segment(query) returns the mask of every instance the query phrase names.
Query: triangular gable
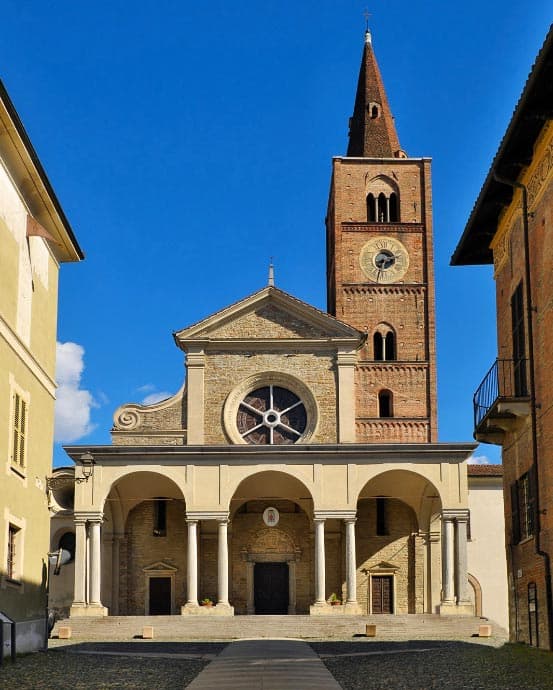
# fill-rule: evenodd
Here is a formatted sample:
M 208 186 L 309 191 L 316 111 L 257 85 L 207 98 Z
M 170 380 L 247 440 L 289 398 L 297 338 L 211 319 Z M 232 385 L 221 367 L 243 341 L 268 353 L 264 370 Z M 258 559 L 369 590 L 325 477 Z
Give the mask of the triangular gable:
M 181 347 L 187 342 L 198 340 L 202 341 L 257 340 L 299 339 L 316 340 L 343 340 L 361 343 L 365 335 L 356 329 L 274 287 L 267 287 L 197 323 L 174 334 L 177 344 Z
M 158 572 L 177 572 L 178 569 L 164 562 L 159 561 L 143 568 L 143 572 L 147 573 Z
M 375 565 L 369 568 L 369 572 L 394 572 L 399 570 L 399 567 L 388 562 L 382 561 Z

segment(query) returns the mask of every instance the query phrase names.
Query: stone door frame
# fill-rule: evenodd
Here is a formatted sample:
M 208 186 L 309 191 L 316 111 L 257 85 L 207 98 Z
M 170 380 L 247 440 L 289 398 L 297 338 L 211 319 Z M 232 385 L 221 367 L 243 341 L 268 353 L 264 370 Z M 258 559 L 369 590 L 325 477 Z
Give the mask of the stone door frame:
M 296 563 L 301 559 L 301 551 L 298 549 L 291 553 L 253 552 L 242 552 L 243 558 L 246 562 L 247 575 L 246 579 L 247 593 L 247 615 L 255 615 L 254 582 L 254 571 L 255 563 L 265 563 L 270 562 L 279 563 L 284 562 L 288 564 L 288 582 L 289 594 L 288 615 L 296 615 Z
M 392 610 L 391 615 L 396 615 L 397 589 L 397 580 L 396 576 L 398 569 L 397 567 L 390 564 L 386 564 L 382 564 L 372 568 L 368 571 L 369 579 L 369 611 L 370 615 L 373 615 L 373 577 L 380 577 L 387 576 L 392 578 Z
M 143 568 L 145 578 L 144 582 L 145 586 L 144 603 L 144 615 L 149 616 L 150 600 L 150 578 L 160 577 L 169 578 L 171 582 L 170 607 L 171 615 L 176 614 L 175 605 L 175 577 L 177 569 L 163 562 L 157 562 L 149 566 Z

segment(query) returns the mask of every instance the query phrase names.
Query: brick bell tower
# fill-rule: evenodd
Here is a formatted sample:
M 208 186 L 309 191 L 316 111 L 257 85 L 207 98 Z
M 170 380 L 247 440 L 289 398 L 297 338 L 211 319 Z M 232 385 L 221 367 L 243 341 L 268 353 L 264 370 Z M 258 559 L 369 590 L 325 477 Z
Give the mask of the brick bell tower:
M 350 120 L 347 156 L 334 158 L 327 214 L 327 288 L 329 313 L 368 334 L 366 344 L 360 352 L 356 369 L 356 442 L 399 442 L 420 443 L 437 441 L 434 281 L 433 272 L 431 178 L 429 158 L 410 158 L 402 151 L 372 46 L 371 33 L 366 31 L 353 115 Z

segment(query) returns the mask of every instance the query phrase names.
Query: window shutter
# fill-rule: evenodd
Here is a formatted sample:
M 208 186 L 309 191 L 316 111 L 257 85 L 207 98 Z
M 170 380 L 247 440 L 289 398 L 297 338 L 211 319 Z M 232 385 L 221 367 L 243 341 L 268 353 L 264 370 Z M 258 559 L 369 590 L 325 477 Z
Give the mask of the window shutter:
M 537 524 L 536 506 L 537 508 L 536 483 L 536 468 L 533 463 L 528 473 L 529 485 L 528 497 L 529 495 L 528 504 L 528 513 L 529 535 L 535 535 Z
M 14 406 L 13 431 L 12 462 L 23 467 L 25 463 L 25 444 L 27 420 L 27 403 L 18 393 L 14 393 Z
M 511 544 L 517 544 L 520 542 L 520 529 L 519 512 L 518 489 L 517 482 L 511 483 L 511 507 L 512 527 Z

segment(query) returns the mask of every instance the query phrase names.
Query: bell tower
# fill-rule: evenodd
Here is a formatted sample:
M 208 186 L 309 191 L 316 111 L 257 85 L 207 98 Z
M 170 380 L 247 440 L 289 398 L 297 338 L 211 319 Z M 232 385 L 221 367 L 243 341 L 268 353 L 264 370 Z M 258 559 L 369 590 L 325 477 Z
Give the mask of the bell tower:
M 329 313 L 368 334 L 366 344 L 360 352 L 356 368 L 356 440 L 360 443 L 420 443 L 437 441 L 434 281 L 433 272 L 431 175 L 430 158 L 410 158 L 402 151 L 372 45 L 371 33 L 366 31 L 353 114 L 350 120 L 347 155 L 334 158 L 326 222 L 327 232 L 327 289 Z

